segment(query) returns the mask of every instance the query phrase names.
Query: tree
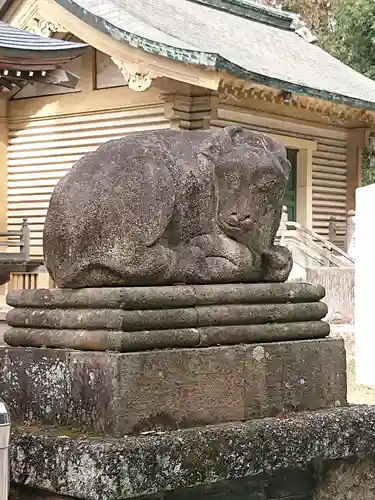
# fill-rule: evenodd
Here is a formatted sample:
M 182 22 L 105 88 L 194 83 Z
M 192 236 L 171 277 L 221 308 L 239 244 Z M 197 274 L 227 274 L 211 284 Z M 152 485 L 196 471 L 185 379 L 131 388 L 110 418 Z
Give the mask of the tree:
M 263 0 L 266 5 L 275 5 L 276 1 L 282 6 L 283 10 L 299 13 L 306 24 L 318 37 L 318 44 L 328 52 L 349 66 L 370 78 L 375 79 L 375 0 Z
M 322 32 L 318 33 L 320 45 L 331 54 L 336 57 L 349 66 L 370 78 L 375 79 L 375 0 L 340 0 L 332 12 L 333 16 L 326 32 Z
M 362 186 L 364 186 L 375 183 L 375 169 L 373 165 L 374 161 L 374 153 L 372 147 L 368 146 L 363 148 L 362 163 Z
M 296 13 L 301 14 L 301 17 L 306 24 L 315 34 L 319 35 L 322 31 L 326 30 L 329 22 L 333 4 L 336 0 L 263 0 L 264 5 L 272 6 L 281 5 L 283 10 Z

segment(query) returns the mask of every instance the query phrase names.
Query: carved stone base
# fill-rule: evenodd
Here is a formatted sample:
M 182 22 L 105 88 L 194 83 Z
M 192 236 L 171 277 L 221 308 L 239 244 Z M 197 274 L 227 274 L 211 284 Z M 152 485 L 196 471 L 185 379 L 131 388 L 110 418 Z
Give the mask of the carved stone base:
M 274 284 L 247 284 L 113 288 L 92 288 L 76 290 L 64 289 L 15 291 L 8 295 L 7 303 L 15 308 L 7 314 L 7 322 L 12 328 L 5 333 L 5 341 L 12 346 L 49 347 L 100 351 L 111 350 L 125 352 L 171 348 L 189 348 L 262 342 L 324 338 L 329 334 L 329 325 L 321 320 L 327 314 L 327 306 L 319 300 L 325 295 L 323 287 L 306 283 L 278 283 Z
M 7 314 L 7 321 L 13 327 L 5 333 L 5 341 L 14 347 L 5 350 L 0 357 L 0 393 L 13 412 L 13 419 L 18 422 L 54 424 L 83 427 L 118 436 L 158 429 L 162 430 L 243 420 L 298 411 L 332 407 L 346 403 L 345 353 L 342 340 L 328 339 L 329 325 L 321 320 L 328 308 L 319 300 L 325 295 L 322 286 L 303 283 L 282 283 L 278 284 L 254 284 L 82 289 L 31 290 L 11 292 L 7 300 L 14 309 Z
M 0 352 L 0 393 L 12 412 L 13 421 L 31 424 L 39 422 L 79 428 L 85 428 L 118 436 L 154 430 L 163 430 L 243 420 L 300 411 L 334 407 L 346 404 L 345 350 L 342 339 L 322 339 L 318 340 L 297 341 L 188 349 L 173 349 L 146 351 L 134 353 L 94 352 L 61 349 L 9 348 Z

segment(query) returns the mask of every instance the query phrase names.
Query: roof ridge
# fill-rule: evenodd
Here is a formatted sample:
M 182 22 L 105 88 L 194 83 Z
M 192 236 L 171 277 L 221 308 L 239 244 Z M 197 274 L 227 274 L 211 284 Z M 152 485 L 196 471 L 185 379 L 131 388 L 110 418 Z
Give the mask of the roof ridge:
M 298 15 L 293 13 L 262 5 L 256 2 L 256 0 L 187 0 L 190 2 L 202 4 L 215 9 L 220 10 L 249 19 L 290 31 L 295 31 L 294 23 Z
M 315 42 L 316 38 L 312 33 L 298 14 L 258 3 L 258 0 L 187 0 L 190 2 L 197 3 L 242 17 L 285 30 L 292 31 L 310 43 Z

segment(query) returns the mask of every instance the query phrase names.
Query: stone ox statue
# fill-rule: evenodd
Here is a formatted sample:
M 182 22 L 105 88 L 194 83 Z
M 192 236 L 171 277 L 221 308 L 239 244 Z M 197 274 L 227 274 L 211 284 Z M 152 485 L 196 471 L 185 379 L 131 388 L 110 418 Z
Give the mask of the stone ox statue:
M 284 282 L 291 271 L 292 257 L 286 248 L 273 245 L 282 214 L 282 200 L 290 167 L 284 147 L 270 137 L 234 126 L 219 131 L 156 131 L 132 135 L 105 143 L 94 152 L 84 156 L 56 186 L 51 199 L 44 230 L 45 263 L 57 286 L 70 288 L 145 285 L 160 285 L 177 283 Z

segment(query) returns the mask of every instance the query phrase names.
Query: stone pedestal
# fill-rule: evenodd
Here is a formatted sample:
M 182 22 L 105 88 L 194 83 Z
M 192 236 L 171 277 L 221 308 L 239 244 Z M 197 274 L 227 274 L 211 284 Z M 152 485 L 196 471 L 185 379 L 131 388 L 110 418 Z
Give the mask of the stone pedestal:
M 11 459 L 14 484 L 12 500 L 64 500 L 68 498 L 91 500 L 193 500 L 198 499 L 219 500 L 374 500 L 375 432 L 374 428 L 375 408 L 363 406 L 324 411 L 291 414 L 282 418 L 268 418 L 224 425 L 203 427 L 163 433 L 157 432 L 115 439 L 74 432 L 67 428 L 29 427 L 14 427 L 12 440 Z
M 0 385 L 0 392 L 12 410 L 14 420 L 31 424 L 38 422 L 90 429 L 119 436 L 157 429 L 163 430 L 243 420 L 299 411 L 334 407 L 346 404 L 345 352 L 342 341 L 336 338 L 306 341 L 285 342 L 191 349 L 160 350 L 136 353 L 90 352 L 67 350 L 10 348 L 0 353 L 0 370 L 3 375 Z
M 345 352 L 342 341 L 327 338 L 330 326 L 321 320 L 328 310 L 320 300 L 324 294 L 322 287 L 304 283 L 285 283 L 281 284 L 214 285 L 68 290 L 33 290 L 12 292 L 7 302 L 15 308 L 7 314 L 7 321 L 12 327 L 5 335 L 5 341 L 13 347 L 3 352 L 0 358 L 0 369 L 3 374 L 0 390 L 12 410 L 15 421 L 84 427 L 118 436 L 157 429 L 166 430 L 244 420 L 298 411 L 319 409 L 344 405 L 346 400 Z
M 302 439 L 305 424 L 321 429 L 329 414 L 306 413 L 311 410 L 332 410 L 346 405 L 345 351 L 342 340 L 329 338 L 329 325 L 322 320 L 328 309 L 321 301 L 325 291 L 321 286 L 302 283 L 251 284 L 148 287 L 69 290 L 65 289 L 14 291 L 8 297 L 8 304 L 14 307 L 6 316 L 10 328 L 4 336 L 8 346 L 0 352 L 0 393 L 11 409 L 14 426 L 12 461 L 14 482 L 13 499 L 42 498 L 40 490 L 86 500 L 123 500 L 127 498 L 187 499 L 191 495 L 238 500 L 242 499 L 245 491 L 251 490 L 250 500 L 284 499 L 313 500 L 315 471 L 310 463 L 330 443 L 322 437 L 318 444 L 312 431 L 295 453 L 294 439 Z M 298 470 L 306 450 L 305 471 Z M 59 465 L 55 449 L 63 458 Z
M 7 315 L 7 322 L 12 327 L 5 335 L 5 341 L 12 346 L 45 347 L 100 351 L 108 350 L 126 352 L 160 349 L 206 347 L 218 345 L 229 345 L 323 338 L 329 334 L 329 326 L 320 320 L 327 314 L 327 306 L 319 300 L 325 295 L 323 287 L 306 283 L 286 283 L 268 284 L 247 284 L 145 287 L 119 288 L 91 288 L 75 290 L 64 289 L 15 291 L 8 295 L 7 303 L 14 308 Z

